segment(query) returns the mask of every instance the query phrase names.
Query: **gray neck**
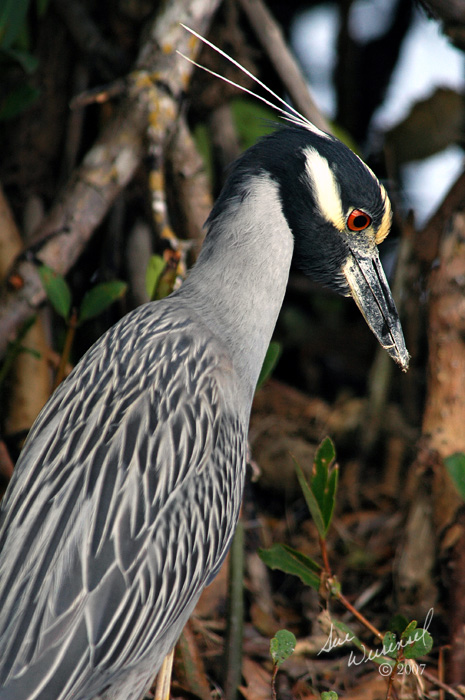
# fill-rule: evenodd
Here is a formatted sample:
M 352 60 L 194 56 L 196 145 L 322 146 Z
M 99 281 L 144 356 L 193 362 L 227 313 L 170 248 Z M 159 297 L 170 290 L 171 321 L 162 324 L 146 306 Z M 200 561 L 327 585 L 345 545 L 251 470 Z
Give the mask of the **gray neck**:
M 196 264 L 179 292 L 200 315 L 213 332 L 225 343 L 244 388 L 251 399 L 285 294 L 293 250 L 293 238 L 282 211 L 276 183 L 262 173 L 251 178 L 241 192 L 223 200 L 226 206 L 213 220 Z

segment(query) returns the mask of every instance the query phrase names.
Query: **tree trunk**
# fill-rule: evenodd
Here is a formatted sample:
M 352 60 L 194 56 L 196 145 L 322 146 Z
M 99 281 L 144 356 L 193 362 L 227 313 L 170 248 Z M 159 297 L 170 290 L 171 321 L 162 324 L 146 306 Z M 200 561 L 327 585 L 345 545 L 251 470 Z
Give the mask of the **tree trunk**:
M 444 236 L 440 249 L 440 263 L 432 272 L 430 277 L 429 332 L 429 360 L 426 404 L 423 423 L 423 440 L 418 458 L 419 474 L 424 475 L 427 469 L 432 469 L 432 498 L 434 525 L 437 537 L 440 559 L 445 562 L 442 574 L 449 593 L 449 619 L 451 638 L 448 681 L 454 683 L 463 680 L 465 661 L 465 508 L 444 466 L 444 458 L 456 452 L 465 452 L 465 425 L 463 419 L 465 412 L 465 214 L 459 213 L 452 218 L 451 230 Z

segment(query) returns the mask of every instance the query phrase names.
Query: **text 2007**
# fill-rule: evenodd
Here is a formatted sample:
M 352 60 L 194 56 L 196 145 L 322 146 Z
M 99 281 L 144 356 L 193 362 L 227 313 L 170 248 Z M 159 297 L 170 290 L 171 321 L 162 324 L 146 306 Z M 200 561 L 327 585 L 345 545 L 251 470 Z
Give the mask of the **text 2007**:
M 419 664 L 415 664 L 415 666 L 408 662 L 399 662 L 396 667 L 396 672 L 400 675 L 408 675 L 413 674 L 418 675 L 422 675 L 425 669 L 426 665 L 425 663 Z

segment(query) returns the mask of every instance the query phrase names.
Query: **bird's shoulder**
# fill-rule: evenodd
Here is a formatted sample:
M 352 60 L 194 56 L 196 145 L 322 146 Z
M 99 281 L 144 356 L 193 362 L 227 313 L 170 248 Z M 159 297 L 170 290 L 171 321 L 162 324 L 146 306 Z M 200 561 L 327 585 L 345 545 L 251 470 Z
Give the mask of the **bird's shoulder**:
M 54 479 L 54 470 L 72 465 L 76 468 L 90 468 L 93 459 L 98 463 L 111 452 L 118 465 L 125 467 L 137 453 L 143 462 L 147 450 L 165 436 L 171 435 L 173 442 L 178 444 L 181 456 L 186 447 L 181 438 L 182 433 L 189 433 L 191 450 L 197 445 L 206 446 L 224 415 L 233 413 L 237 391 L 237 380 L 228 350 L 191 310 L 169 300 L 144 305 L 126 316 L 94 344 L 66 380 L 61 384 L 48 402 L 31 430 L 13 477 L 13 484 L 20 480 L 33 482 L 40 472 L 42 480 Z M 143 471 L 146 465 L 140 461 L 137 466 Z
M 51 630 L 47 643 L 58 650 L 68 640 L 78 640 L 82 623 L 86 626 L 87 643 L 83 638 L 82 663 L 110 670 L 119 655 L 102 639 L 103 631 L 118 626 L 129 659 L 135 651 L 137 638 L 129 629 L 143 627 L 154 644 L 170 618 L 193 598 L 224 557 L 238 512 L 245 461 L 246 419 L 234 408 L 236 387 L 234 371 L 227 349 L 189 310 L 169 302 L 141 308 L 121 321 L 96 343 L 50 400 L 32 430 L 2 510 L 0 576 L 0 638 L 5 639 L 4 659 L 16 659 L 19 676 L 24 664 L 32 664 L 40 675 L 40 644 L 34 650 L 20 634 L 24 625 Z M 17 578 L 21 577 L 22 615 L 15 621 Z M 134 600 L 133 616 L 119 615 Z M 233 518 L 224 517 L 233 499 Z M 0 675 L 12 670 L 0 662 Z

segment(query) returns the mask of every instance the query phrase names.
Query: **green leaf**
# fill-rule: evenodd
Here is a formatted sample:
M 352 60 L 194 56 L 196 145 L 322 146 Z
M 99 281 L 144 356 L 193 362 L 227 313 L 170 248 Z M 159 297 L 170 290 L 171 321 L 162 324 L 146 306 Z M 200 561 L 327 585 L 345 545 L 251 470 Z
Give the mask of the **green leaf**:
M 293 458 L 298 479 L 305 499 L 316 527 L 321 538 L 324 538 L 326 533 L 326 525 L 318 502 L 314 494 L 307 481 L 306 477 L 297 461 Z
M 0 47 L 6 49 L 11 47 L 21 30 L 25 21 L 29 4 L 29 0 L 3 0 L 0 4 Z
M 35 72 L 37 68 L 39 63 L 37 58 L 27 51 L 15 48 L 9 49 L 3 49 L 1 53 L 16 62 L 20 64 L 24 71 L 29 75 Z M 40 90 L 36 90 L 37 93 L 40 94 Z
M 452 455 L 444 459 L 445 466 L 461 498 L 465 501 L 465 454 L 460 452 Z
M 401 635 L 401 639 L 404 640 L 409 639 L 414 633 L 417 627 L 417 622 L 416 620 L 412 620 L 406 627 L 403 631 Z
M 209 136 L 209 131 L 204 123 L 198 122 L 193 130 L 193 136 L 197 150 L 201 156 L 208 179 L 208 180 L 212 185 L 214 182 L 214 174 L 212 152 L 212 145 Z
M 321 567 L 310 558 L 298 551 L 286 545 L 274 544 L 270 549 L 259 549 L 259 556 L 266 565 L 273 569 L 277 569 L 292 575 L 298 576 L 304 584 L 308 585 L 318 591 L 320 586 L 320 577 Z
M 255 144 L 258 139 L 275 130 L 276 124 L 276 114 L 270 109 L 265 106 L 245 97 L 239 97 L 231 101 L 231 110 L 241 145 L 244 150 Z
M 321 694 L 321 700 L 338 700 L 339 697 L 337 692 L 333 691 L 323 691 Z
M 396 635 L 393 631 L 389 631 L 384 635 L 383 642 L 383 650 L 384 654 L 396 660 L 399 650 L 399 646 Z
M 327 437 L 322 442 L 316 451 L 313 468 L 313 472 L 309 483 L 300 466 L 294 459 L 298 479 L 311 514 L 321 538 L 324 539 L 331 523 L 335 505 L 338 480 L 338 469 L 336 464 L 331 470 L 336 455 L 334 445 L 331 439 Z
M 295 649 L 296 643 L 296 639 L 295 635 L 287 630 L 279 630 L 270 642 L 270 651 L 274 665 L 279 667 L 285 660 L 291 656 Z
M 278 361 L 282 351 L 282 347 L 280 343 L 276 341 L 271 341 L 267 351 L 257 383 L 256 390 L 260 388 L 272 373 Z
M 9 92 L 0 103 L 0 120 L 5 121 L 16 117 L 30 107 L 38 98 L 41 94 L 39 90 L 26 84 L 21 84 Z
M 146 291 L 150 299 L 154 299 L 160 279 L 160 278 L 166 267 L 166 263 L 163 257 L 156 255 L 152 255 L 149 260 L 146 271 L 145 280 Z
M 333 442 L 330 437 L 326 436 L 320 444 L 317 450 L 315 458 L 316 473 L 320 472 L 327 475 L 329 469 L 336 457 L 335 447 Z
M 427 654 L 431 651 L 433 644 L 433 639 L 427 630 L 421 628 L 417 628 L 412 630 L 405 639 L 403 634 L 402 645 L 407 644 L 404 649 L 404 657 L 407 659 L 415 659 L 423 656 Z
M 326 532 L 327 532 L 331 523 L 336 502 L 336 496 L 338 481 L 339 469 L 336 464 L 331 471 L 328 479 L 326 491 L 326 495 L 323 506 L 322 512 L 326 527 Z
M 45 14 L 48 8 L 50 0 L 36 0 L 37 13 L 38 13 L 39 18 L 43 17 Z
M 39 266 L 39 274 L 48 298 L 56 312 L 66 320 L 68 319 L 71 308 L 71 294 L 69 286 L 63 276 L 56 272 L 46 265 Z
M 315 455 L 313 475 L 310 485 L 317 501 L 325 524 L 326 533 L 330 524 L 335 504 L 335 494 L 337 486 L 338 476 L 338 472 L 337 468 L 330 472 L 330 468 L 335 459 L 335 448 L 331 439 L 327 436 L 320 445 Z
M 7 350 L 3 364 L 0 365 L 0 387 L 8 375 L 16 358 L 22 352 L 26 351 L 22 343 L 26 335 L 38 318 L 34 315 L 27 319 L 19 329 L 16 338 L 12 341 L 8 342 Z M 35 353 L 32 349 L 28 350 L 33 353 Z M 40 352 L 36 354 L 40 357 Z
M 253 100 L 245 98 L 236 98 L 231 101 L 231 111 L 242 149 L 246 149 L 253 145 L 261 137 L 275 129 L 277 119 L 275 113 L 270 109 L 257 103 Z M 212 146 L 208 128 L 202 123 L 197 123 L 194 129 L 193 134 L 197 149 L 202 158 L 209 181 L 213 184 L 214 178 L 214 171 L 212 153 Z
M 124 282 L 118 280 L 102 283 L 97 285 L 86 293 L 82 301 L 79 311 L 79 324 L 80 324 L 100 314 L 113 303 L 124 295 L 128 285 Z
M 409 621 L 404 615 L 400 614 L 395 614 L 391 619 L 389 625 L 389 631 L 394 632 L 399 638 L 408 625 Z
M 341 644 L 337 646 L 343 646 L 344 643 L 350 643 L 352 644 L 361 651 L 365 653 L 365 648 L 363 644 L 360 640 L 354 633 L 350 627 L 343 622 L 335 619 L 331 618 L 331 623 L 333 627 L 338 630 L 341 634 L 340 636 Z

